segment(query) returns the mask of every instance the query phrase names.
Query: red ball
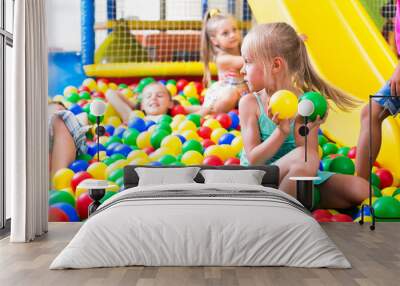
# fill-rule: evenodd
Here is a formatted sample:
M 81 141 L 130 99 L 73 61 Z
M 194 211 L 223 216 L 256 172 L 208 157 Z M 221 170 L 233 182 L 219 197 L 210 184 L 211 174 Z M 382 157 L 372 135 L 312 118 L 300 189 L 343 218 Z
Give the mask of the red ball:
M 87 100 L 81 99 L 83 100 L 80 100 L 76 103 L 80 106 L 83 107 L 89 102 Z
M 87 192 L 81 194 L 76 201 L 76 209 L 79 216 L 82 221 L 88 217 L 88 208 L 89 206 L 93 201 L 90 197 L 88 193 Z
M 198 135 L 203 138 L 205 139 L 209 139 L 213 130 L 211 128 L 204 126 L 200 127 L 197 131 Z
M 80 88 L 79 86 L 78 93 L 85 91 L 90 93 L 90 89 L 86 86 L 81 86 Z
M 223 128 L 227 129 L 231 126 L 232 122 L 231 117 L 227 114 L 223 113 L 216 115 L 216 120 L 218 120 Z
M 203 89 L 203 85 L 199 82 L 195 82 L 194 84 L 196 88 L 198 94 L 202 94 L 201 93 Z
M 320 221 L 320 219 L 324 219 L 325 218 L 330 220 L 332 216 L 332 215 L 328 210 L 324 209 L 318 209 L 314 211 L 313 212 L 312 214 L 314 218 L 318 221 Z
M 380 168 L 382 169 L 378 169 L 375 173 L 380 179 L 380 183 L 379 188 L 382 189 L 389 187 L 393 184 L 393 177 L 391 173 L 391 172 L 386 169 Z
M 374 162 L 373 165 L 374 166 L 378 168 L 381 168 L 380 164 L 378 162 Z
M 204 96 L 200 96 L 199 99 L 200 104 L 203 104 L 204 102 Z
M 356 158 L 356 148 L 355 146 L 351 148 L 350 149 L 347 155 L 349 158 L 354 159 Z
M 184 79 L 181 79 L 177 81 L 176 86 L 178 91 L 183 91 L 184 87 L 188 84 L 188 81 Z
M 144 152 L 148 155 L 149 155 L 156 150 L 154 148 L 150 146 L 151 147 L 147 147 L 143 149 Z
M 351 216 L 344 214 L 336 214 L 332 216 L 331 221 L 334 222 L 353 222 L 353 220 Z
M 94 158 L 88 161 L 88 162 L 90 165 L 96 162 L 100 162 L 96 159 L 98 158 Z
M 222 160 L 218 157 L 214 155 L 210 155 L 212 156 L 208 156 L 203 160 L 203 164 L 206 165 L 216 166 L 220 166 L 224 164 Z
M 325 217 L 320 218 L 316 219 L 318 223 L 319 222 L 321 223 L 326 222 L 332 222 L 331 218 Z
M 50 207 L 49 209 L 48 216 L 49 216 L 48 221 L 51 222 L 68 222 L 69 220 L 68 216 L 65 212 L 58 208 L 54 207 Z
M 170 112 L 171 116 L 176 116 L 177 114 L 181 114 L 185 115 L 187 113 L 185 108 L 181 105 L 176 105 L 172 107 Z
M 241 131 L 241 126 L 239 124 L 236 129 L 236 130 Z
M 210 146 L 212 145 L 216 145 L 215 144 L 212 140 L 208 139 L 204 139 L 202 142 L 202 145 L 204 148 L 205 149 Z
M 105 78 L 99 78 L 97 81 L 97 83 L 102 82 L 106 84 L 110 83 L 109 82 L 109 80 Z
M 237 157 L 234 157 L 230 158 L 225 161 L 225 165 L 240 165 L 240 159 L 236 158 Z
M 77 186 L 78 186 L 80 182 L 84 181 L 84 180 L 92 178 L 92 177 L 89 173 L 85 171 L 81 171 L 81 172 L 76 173 L 73 177 L 71 181 L 71 186 L 74 191 L 75 191 Z
M 92 93 L 92 98 L 100 98 L 105 99 L 105 97 L 104 93 L 100 91 L 97 91 Z

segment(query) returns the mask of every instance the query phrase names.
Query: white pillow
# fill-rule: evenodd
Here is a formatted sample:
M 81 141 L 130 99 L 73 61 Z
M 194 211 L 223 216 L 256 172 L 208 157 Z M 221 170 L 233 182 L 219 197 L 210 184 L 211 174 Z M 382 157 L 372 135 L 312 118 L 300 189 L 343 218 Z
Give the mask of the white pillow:
M 177 184 L 191 183 L 195 183 L 194 179 L 200 169 L 199 167 L 194 167 L 172 168 L 152 168 L 138 167 L 134 169 L 138 175 L 139 179 L 138 186 L 154 185 Z
M 209 169 L 207 170 L 203 170 L 200 172 L 204 178 L 206 183 L 225 183 L 244 184 L 257 185 L 261 185 L 264 176 L 266 172 L 262 170 L 221 170 Z

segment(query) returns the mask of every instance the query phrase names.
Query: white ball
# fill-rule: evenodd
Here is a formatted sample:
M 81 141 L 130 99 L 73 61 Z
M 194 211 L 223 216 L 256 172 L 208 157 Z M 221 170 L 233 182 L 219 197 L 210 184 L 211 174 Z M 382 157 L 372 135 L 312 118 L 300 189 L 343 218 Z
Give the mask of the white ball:
M 313 102 L 307 99 L 303 99 L 305 100 L 300 101 L 298 105 L 298 114 L 304 117 L 309 116 L 314 112 L 314 106 Z
M 93 101 L 90 106 L 90 111 L 92 115 L 97 116 L 101 116 L 105 113 L 106 107 L 105 103 L 102 101 Z

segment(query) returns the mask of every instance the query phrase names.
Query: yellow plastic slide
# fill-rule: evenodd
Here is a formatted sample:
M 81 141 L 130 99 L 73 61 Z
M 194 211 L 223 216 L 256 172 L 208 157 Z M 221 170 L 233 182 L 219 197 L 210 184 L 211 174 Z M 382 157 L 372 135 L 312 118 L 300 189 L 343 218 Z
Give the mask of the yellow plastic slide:
M 278 22 L 286 22 L 292 25 L 300 33 L 307 34 L 306 44 L 312 61 L 316 69 L 325 79 L 339 88 L 361 100 L 367 102 L 370 94 L 376 93 L 391 75 L 397 63 L 397 60 L 377 28 L 358 0 L 248 0 L 248 1 L 258 23 Z M 323 125 L 322 130 L 332 140 L 342 145 L 353 146 L 357 144 L 360 128 L 360 108 L 349 113 L 336 110 L 330 112 L 327 122 Z M 400 119 L 389 118 L 384 122 L 383 133 L 383 144 L 377 161 L 390 170 L 399 178 L 400 174 Z

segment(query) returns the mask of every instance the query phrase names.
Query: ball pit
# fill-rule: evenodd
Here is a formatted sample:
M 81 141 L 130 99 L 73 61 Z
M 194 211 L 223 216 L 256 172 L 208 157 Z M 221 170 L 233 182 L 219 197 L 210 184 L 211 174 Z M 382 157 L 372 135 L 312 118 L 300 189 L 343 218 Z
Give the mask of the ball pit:
M 199 82 L 190 82 L 184 79 L 175 80 L 171 79 L 161 81 L 180 105 L 175 105 L 168 114 L 162 116 L 158 122 L 147 120 L 143 112 L 137 109 L 131 113 L 128 124 L 124 124 L 118 114 L 105 98 L 104 94 L 110 89 L 119 91 L 125 98 L 133 103 L 137 101 L 144 87 L 155 80 L 151 78 L 144 78 L 136 85 L 116 84 L 104 79 L 86 79 L 80 87 L 66 86 L 63 95 L 58 95 L 53 99 L 64 103 L 75 114 L 86 113 L 91 123 L 95 122 L 95 117 L 90 114 L 90 105 L 93 100 L 102 100 L 106 102 L 106 111 L 102 120 L 107 134 L 99 138 L 100 146 L 96 144 L 95 129 L 91 128 L 87 134 L 88 153 L 79 155 L 68 167 L 57 171 L 52 180 L 52 188 L 49 192 L 49 221 L 75 221 L 87 219 L 87 207 L 92 201 L 88 195 L 88 190 L 77 187 L 79 183 L 88 178 L 107 180 L 113 184 L 113 188 L 107 190 L 103 201 L 111 197 L 123 187 L 123 167 L 128 164 L 161 166 L 165 165 L 178 166 L 202 164 L 215 166 L 240 164 L 239 156 L 243 146 L 243 140 L 241 136 L 238 110 L 232 110 L 225 114 L 210 115 L 203 117 L 197 114 L 187 114 L 183 105 L 198 104 L 202 102 L 205 90 Z M 398 178 L 375 162 L 372 176 L 373 186 L 373 194 L 372 203 L 378 207 L 378 213 L 384 216 L 391 216 L 400 212 L 400 191 Z M 319 131 L 318 142 L 318 150 L 321 161 L 320 165 L 323 170 L 347 174 L 354 174 L 355 147 L 338 146 Z M 331 210 L 314 210 L 313 215 L 319 222 L 344 221 L 359 221 L 360 213 L 355 214 L 353 218 L 346 214 L 341 214 Z M 315 104 L 321 117 L 325 114 L 324 103 L 320 103 L 317 99 Z M 297 108 L 297 100 L 286 110 L 290 116 Z M 100 147 L 100 161 L 97 163 L 97 147 Z M 314 94 L 306 94 L 302 97 L 319 97 Z M 370 213 L 365 213 L 366 220 L 370 219 Z M 278 101 L 278 109 L 282 107 Z M 363 203 L 368 204 L 368 198 Z

